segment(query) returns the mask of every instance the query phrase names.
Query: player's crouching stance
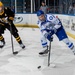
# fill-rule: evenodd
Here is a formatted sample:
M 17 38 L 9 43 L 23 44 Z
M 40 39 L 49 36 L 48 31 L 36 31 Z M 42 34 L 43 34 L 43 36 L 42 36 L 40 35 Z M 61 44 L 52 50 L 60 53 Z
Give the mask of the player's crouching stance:
M 58 37 L 59 41 L 63 41 L 68 47 L 69 48 L 73 51 L 73 52 L 75 56 L 75 48 L 72 42 L 69 40 L 67 35 L 64 29 L 60 20 L 53 15 L 52 14 L 44 15 L 44 12 L 40 10 L 37 12 L 37 16 L 39 20 L 38 21 L 38 25 L 42 34 L 41 42 L 44 49 L 43 51 L 39 53 L 41 55 L 49 53 L 48 52 L 47 38 L 50 42 L 50 37 L 51 39 L 52 35 L 54 35 L 54 34 Z
M 15 14 L 14 14 L 12 10 L 11 12 L 11 9 L 4 7 L 3 3 L 1 1 L 0 4 L 0 48 L 3 48 L 5 45 L 5 41 L 2 35 L 3 33 L 4 35 L 4 30 L 7 28 L 11 33 L 14 37 L 19 44 L 24 50 L 25 46 L 22 42 L 21 38 L 19 36 L 18 31 L 14 24 L 13 23 L 14 18 Z M 12 30 L 12 32 L 11 32 L 11 28 L 13 29 Z M 10 24 L 11 26 L 11 27 L 10 29 Z M 8 35 L 8 34 L 7 33 L 7 35 Z

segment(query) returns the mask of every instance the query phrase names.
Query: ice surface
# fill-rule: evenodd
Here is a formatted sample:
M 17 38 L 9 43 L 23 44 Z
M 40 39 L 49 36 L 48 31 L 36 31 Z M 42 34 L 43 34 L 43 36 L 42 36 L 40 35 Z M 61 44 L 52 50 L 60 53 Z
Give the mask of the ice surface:
M 40 41 L 40 33 L 39 29 L 35 28 L 18 28 L 19 34 L 21 38 L 22 39 L 24 44 L 26 45 L 26 49 L 24 50 L 21 49 L 19 45 L 13 37 L 14 43 L 14 50 L 16 51 L 20 51 L 18 55 L 14 56 L 12 53 L 11 45 L 11 41 L 10 32 L 7 30 L 6 30 L 4 35 L 3 35 L 5 39 L 6 43 L 5 47 L 2 49 L 0 49 L 0 75 L 75 75 L 75 57 L 71 51 L 71 50 L 68 49 L 66 45 L 62 42 L 59 42 L 58 38 L 54 35 L 54 39 L 53 39 L 54 41 L 52 42 L 51 57 L 51 64 L 55 64 L 56 66 L 55 68 L 47 67 L 48 58 L 47 54 L 46 56 L 39 56 L 39 54 L 38 54 L 42 49 L 42 47 Z M 71 41 L 75 44 L 75 40 L 69 37 Z M 37 69 L 38 66 L 41 66 L 41 69 Z

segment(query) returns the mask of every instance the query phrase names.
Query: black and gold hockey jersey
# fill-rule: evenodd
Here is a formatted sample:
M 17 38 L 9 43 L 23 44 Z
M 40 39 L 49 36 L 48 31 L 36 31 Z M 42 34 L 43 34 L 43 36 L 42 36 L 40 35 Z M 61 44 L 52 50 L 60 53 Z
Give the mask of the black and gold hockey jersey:
M 15 14 L 14 13 L 10 8 L 6 7 L 5 7 L 3 11 L 3 12 L 0 13 L 0 33 L 4 33 L 4 30 L 7 28 L 10 32 L 10 24 L 11 24 L 13 31 L 16 32 L 18 31 L 13 23 L 14 18 Z
M 0 22 L 2 22 L 6 23 L 10 20 L 12 20 L 13 22 L 14 18 L 14 12 L 10 9 L 7 7 L 3 8 L 5 9 L 0 13 Z

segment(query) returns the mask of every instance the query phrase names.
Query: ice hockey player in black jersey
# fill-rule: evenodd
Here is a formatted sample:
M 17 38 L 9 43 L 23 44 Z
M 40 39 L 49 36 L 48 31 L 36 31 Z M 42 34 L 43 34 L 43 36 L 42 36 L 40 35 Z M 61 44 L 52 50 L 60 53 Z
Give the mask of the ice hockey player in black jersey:
M 13 22 L 14 18 L 15 15 L 13 11 L 7 7 L 4 7 L 3 3 L 0 1 L 0 48 L 3 48 L 5 46 L 5 42 L 4 38 L 2 34 L 4 34 L 4 30 L 7 29 L 9 30 L 19 44 L 24 50 L 25 46 L 24 44 L 23 44 L 21 39 L 18 33 L 18 31 Z M 11 24 L 11 29 L 10 27 Z M 11 31 L 12 28 L 12 33 Z

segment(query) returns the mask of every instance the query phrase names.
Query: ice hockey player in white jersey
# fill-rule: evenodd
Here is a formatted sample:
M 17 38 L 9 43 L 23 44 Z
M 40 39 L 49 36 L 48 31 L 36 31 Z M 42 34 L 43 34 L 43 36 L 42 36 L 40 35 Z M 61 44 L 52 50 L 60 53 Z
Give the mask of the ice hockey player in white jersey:
M 37 15 L 38 19 L 39 19 L 37 24 L 38 24 L 39 27 L 42 34 L 41 41 L 41 43 L 43 47 L 43 51 L 39 52 L 40 55 L 47 54 L 48 52 L 48 47 L 47 40 L 49 40 L 49 42 L 52 36 L 53 34 L 54 36 L 54 34 L 58 37 L 59 41 L 63 41 L 68 47 L 69 48 L 73 51 L 73 52 L 75 56 L 75 48 L 73 44 L 69 39 L 64 29 L 60 20 L 61 19 L 56 18 L 55 16 L 51 14 L 47 14 L 45 15 L 43 11 L 39 10 L 37 13 Z

